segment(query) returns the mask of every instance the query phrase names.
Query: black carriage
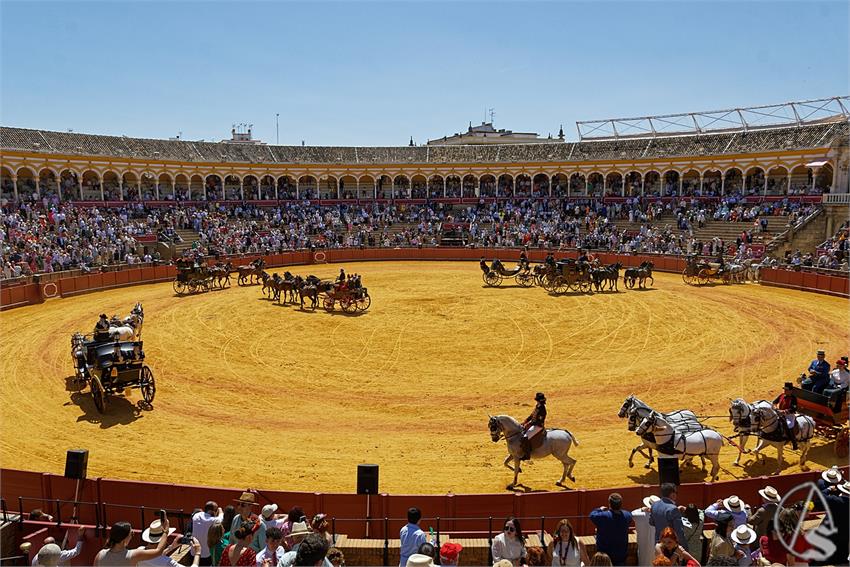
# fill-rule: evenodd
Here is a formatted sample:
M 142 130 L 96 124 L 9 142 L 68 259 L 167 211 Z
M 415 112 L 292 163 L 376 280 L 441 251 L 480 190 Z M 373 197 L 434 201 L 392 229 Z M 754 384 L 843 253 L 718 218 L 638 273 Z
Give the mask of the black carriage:
M 366 287 L 362 287 L 350 289 L 348 288 L 343 289 L 336 287 L 330 289 L 322 294 L 322 306 L 327 312 L 333 312 L 337 303 L 344 312 L 349 314 L 366 311 L 371 305 L 371 298 Z
M 541 285 L 548 293 L 563 294 L 571 291 L 585 293 L 592 293 L 592 280 L 590 270 L 590 264 L 586 262 L 580 262 L 570 259 L 564 259 L 549 265 L 540 277 Z
M 798 387 L 793 387 L 792 392 L 797 400 L 797 412 L 810 417 L 814 420 L 817 434 L 829 438 L 834 438 L 842 428 L 846 427 L 848 419 L 847 390 L 833 398 Z
M 108 395 L 120 394 L 129 389 L 139 389 L 145 404 L 151 409 L 156 390 L 155 378 L 151 369 L 146 365 L 142 341 L 97 341 L 88 336 L 77 333 L 72 338 L 72 355 L 75 371 L 75 380 L 82 386 L 89 385 L 95 406 L 100 413 L 105 413 Z
M 185 265 L 177 264 L 177 276 L 173 283 L 173 287 L 175 292 L 180 295 L 187 293 L 195 293 L 201 291 L 209 291 L 213 285 L 213 279 L 210 271 L 206 266 L 192 265 Z
M 487 265 L 486 261 L 482 259 L 479 263 L 483 273 L 482 277 L 485 284 L 489 287 L 497 287 L 501 285 L 504 279 L 513 278 L 521 287 L 531 287 L 535 281 L 535 275 L 532 271 L 528 263 L 521 263 L 512 269 L 507 269 L 500 260 L 494 259 L 491 265 Z

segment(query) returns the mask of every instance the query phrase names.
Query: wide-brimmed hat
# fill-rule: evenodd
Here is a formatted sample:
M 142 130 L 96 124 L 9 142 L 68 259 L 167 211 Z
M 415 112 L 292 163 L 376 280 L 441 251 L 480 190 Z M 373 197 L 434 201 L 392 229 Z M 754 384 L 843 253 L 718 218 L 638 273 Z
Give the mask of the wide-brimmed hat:
M 154 544 L 158 543 L 164 534 L 160 520 L 156 519 L 143 531 L 141 537 L 143 541 Z M 169 527 L 168 531 L 168 535 L 170 535 L 176 531 L 176 528 Z
M 234 500 L 234 502 L 245 504 L 258 505 L 256 495 L 250 492 L 245 491 L 247 492 L 243 492 L 239 498 Z
M 825 355 L 825 351 L 823 350 L 817 350 L 816 354 L 819 355 Z
M 655 495 L 651 495 L 643 499 L 643 503 L 645 507 L 649 507 L 651 508 L 653 504 L 661 500 L 660 496 Z
M 745 505 L 743 501 L 735 495 L 733 495 L 723 500 L 723 504 L 726 509 L 731 512 L 740 512 L 744 511 Z
M 267 520 L 271 519 L 272 515 L 278 510 L 278 505 L 273 503 L 266 505 L 262 508 L 261 514 L 263 518 Z
M 306 522 L 296 522 L 292 524 L 292 528 L 289 534 L 287 534 L 291 537 L 300 536 L 304 536 L 308 535 L 312 533 L 308 526 Z
M 838 485 L 837 487 L 839 491 L 846 495 L 850 495 L 850 482 L 845 482 L 843 483 Z
M 746 524 L 743 524 L 734 529 L 731 535 L 731 539 L 737 543 L 745 545 L 754 542 L 757 538 L 756 532 Z
M 821 474 L 823 480 L 828 483 L 833 484 L 840 484 L 843 480 L 843 476 L 836 465 Z
M 777 490 L 773 487 L 768 485 L 763 489 L 758 490 L 758 492 L 765 500 L 778 503 L 781 499 L 779 494 Z
M 407 561 L 406 567 L 434 567 L 433 558 L 427 555 L 417 553 L 410 556 Z

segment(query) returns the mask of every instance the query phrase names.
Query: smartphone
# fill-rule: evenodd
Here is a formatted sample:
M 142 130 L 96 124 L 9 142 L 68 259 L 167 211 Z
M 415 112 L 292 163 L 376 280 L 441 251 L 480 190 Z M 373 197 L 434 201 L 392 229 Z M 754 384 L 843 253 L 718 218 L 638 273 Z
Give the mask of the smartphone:
M 164 509 L 160 509 L 158 515 L 159 513 L 159 518 L 161 522 L 164 522 L 166 518 L 166 512 Z

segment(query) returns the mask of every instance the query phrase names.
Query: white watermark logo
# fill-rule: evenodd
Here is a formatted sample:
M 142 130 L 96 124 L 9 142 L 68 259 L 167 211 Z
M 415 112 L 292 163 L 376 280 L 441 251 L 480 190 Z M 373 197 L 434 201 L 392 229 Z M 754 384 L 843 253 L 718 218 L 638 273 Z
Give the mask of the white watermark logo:
M 806 561 L 825 561 L 834 554 L 837 548 L 832 538 L 838 531 L 825 498 L 814 482 L 807 482 L 797 486 L 783 496 L 778 505 L 777 511 L 773 519 L 774 527 L 781 543 L 789 553 Z M 786 501 L 793 502 L 801 501 L 803 505 L 795 526 L 789 531 L 787 526 L 784 532 L 780 526 L 780 514 L 786 507 Z M 825 514 L 821 522 L 815 529 L 805 533 L 803 527 L 807 514 L 816 507 L 824 510 Z M 799 537 L 803 537 L 810 547 L 804 551 L 795 551 Z M 791 496 L 806 490 L 805 498 L 792 500 Z

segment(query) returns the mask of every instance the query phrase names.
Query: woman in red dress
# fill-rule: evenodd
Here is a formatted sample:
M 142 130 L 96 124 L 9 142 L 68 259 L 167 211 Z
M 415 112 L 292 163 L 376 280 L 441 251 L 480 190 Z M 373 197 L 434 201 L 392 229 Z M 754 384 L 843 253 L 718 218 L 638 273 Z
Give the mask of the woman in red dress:
M 256 563 L 256 551 L 250 548 L 255 533 L 259 526 L 259 523 L 255 521 L 247 521 L 242 523 L 232 536 L 237 541 L 227 546 L 222 554 L 220 566 L 234 566 L 253 567 Z

